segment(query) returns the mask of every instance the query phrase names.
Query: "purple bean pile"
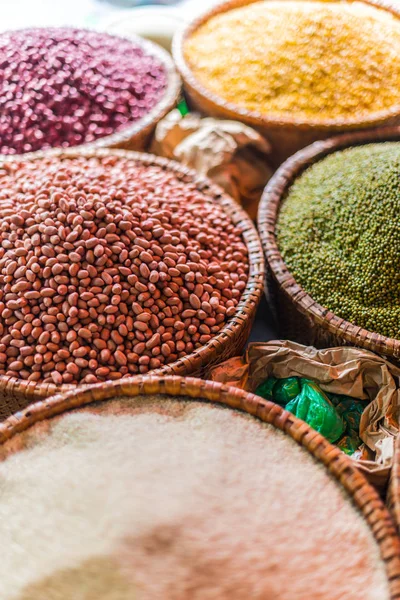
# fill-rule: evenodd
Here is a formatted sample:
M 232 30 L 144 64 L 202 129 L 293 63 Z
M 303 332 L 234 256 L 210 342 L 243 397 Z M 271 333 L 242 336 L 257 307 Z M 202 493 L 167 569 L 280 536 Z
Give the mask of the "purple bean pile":
M 248 278 L 248 252 L 240 231 L 218 203 L 179 176 L 158 166 L 146 166 L 132 159 L 109 156 L 105 158 L 49 158 L 33 161 L 13 161 L 2 165 L 0 171 L 0 374 L 37 382 L 72 383 L 94 383 L 145 372 L 173 362 L 205 344 L 217 334 L 235 312 Z
M 72 29 L 47 29 L 43 28 L 4 33 L 0 35 L 0 153 L 6 155 L 23 153 L 56 147 L 68 147 L 90 142 L 118 131 L 144 116 L 158 103 L 166 88 L 167 80 L 164 66 L 155 58 L 147 54 L 133 42 L 101 33 Z

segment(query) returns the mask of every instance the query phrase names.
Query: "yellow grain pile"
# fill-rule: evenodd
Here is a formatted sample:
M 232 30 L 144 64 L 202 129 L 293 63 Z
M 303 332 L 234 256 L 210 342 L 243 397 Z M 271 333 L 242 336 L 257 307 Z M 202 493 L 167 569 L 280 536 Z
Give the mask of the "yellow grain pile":
M 372 113 L 387 110 L 400 103 L 400 20 L 388 12 L 360 2 L 262 1 L 216 15 L 201 26 L 186 40 L 184 48 L 185 56 L 193 72 L 201 84 L 220 98 L 237 106 L 278 119 L 293 118 L 319 123 L 339 119 L 365 118 Z

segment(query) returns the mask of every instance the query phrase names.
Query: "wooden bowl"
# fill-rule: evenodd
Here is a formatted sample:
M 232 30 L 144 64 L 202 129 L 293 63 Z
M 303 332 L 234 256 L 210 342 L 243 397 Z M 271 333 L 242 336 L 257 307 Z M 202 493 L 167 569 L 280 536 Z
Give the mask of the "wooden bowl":
M 12 416 L 0 425 L 0 460 L 5 460 L 21 447 L 16 438 L 17 434 L 26 431 L 35 424 L 51 419 L 66 412 L 95 405 L 97 412 L 102 404 L 114 398 L 161 395 L 167 399 L 171 396 L 194 400 L 200 400 L 220 404 L 224 407 L 242 411 L 282 432 L 301 446 L 313 457 L 320 467 L 326 469 L 342 488 L 344 497 L 351 500 L 361 518 L 366 522 L 379 547 L 381 559 L 385 563 L 391 600 L 400 599 L 400 541 L 389 513 L 377 493 L 348 457 L 305 423 L 275 404 L 264 400 L 248 392 L 214 382 L 190 378 L 145 376 L 98 385 L 57 396 L 35 403 L 23 411 Z M 329 558 L 329 544 L 320 551 Z M 268 564 L 268 557 L 262 559 Z
M 364 132 L 348 134 L 315 143 L 300 151 L 284 163 L 278 170 L 267 185 L 260 203 L 258 215 L 258 227 L 267 265 L 266 291 L 267 297 L 274 311 L 284 336 L 304 344 L 322 348 L 349 345 L 358 346 L 388 357 L 398 364 L 400 363 L 400 340 L 392 339 L 377 333 L 366 330 L 341 318 L 315 301 L 296 281 L 286 265 L 278 248 L 275 229 L 282 201 L 294 180 L 307 168 L 329 154 L 349 147 L 388 141 L 400 141 L 400 127 L 378 129 L 373 132 Z
M 172 172 L 182 180 L 196 184 L 197 189 L 221 205 L 234 224 L 241 230 L 249 255 L 249 277 L 234 316 L 226 324 L 210 341 L 187 356 L 180 359 L 153 372 L 158 374 L 181 375 L 202 375 L 207 367 L 240 353 L 243 349 L 250 333 L 258 304 L 262 296 L 265 273 L 263 253 L 258 235 L 252 221 L 244 210 L 220 188 L 205 178 L 199 177 L 196 172 L 170 160 L 147 154 L 117 150 L 80 150 L 73 149 L 64 151 L 59 150 L 52 154 L 59 157 L 90 156 L 117 156 L 122 158 L 133 159 L 147 166 L 155 165 Z M 60 386 L 53 384 L 32 382 L 2 375 L 0 379 L 0 421 L 37 399 L 47 397 L 59 392 L 75 389 L 76 385 L 64 384 Z M 21 157 L 8 157 L 7 162 L 21 160 Z M 28 158 L 23 156 L 23 161 Z M 36 156 L 33 160 L 39 160 Z
M 160 46 L 155 43 L 137 36 L 124 36 L 111 34 L 115 37 L 122 38 L 134 43 L 135 46 L 141 48 L 146 54 L 155 58 L 164 68 L 167 80 L 167 85 L 161 98 L 151 110 L 139 120 L 129 123 L 122 130 L 87 143 L 71 147 L 75 150 L 93 150 L 103 148 L 119 148 L 129 150 L 145 150 L 159 121 L 176 106 L 181 92 L 181 80 L 170 54 Z M 15 158 L 34 158 L 52 155 L 61 149 L 59 148 L 44 149 L 19 155 L 0 155 L 0 161 L 11 156 Z
M 271 156 L 274 166 L 278 166 L 287 158 L 302 148 L 317 140 L 324 139 L 342 132 L 393 125 L 400 123 L 400 105 L 394 106 L 388 110 L 372 113 L 367 117 L 359 118 L 356 114 L 350 118 L 337 118 L 322 122 L 314 122 L 297 118 L 295 114 L 289 117 L 275 118 L 227 102 L 208 89 L 197 79 L 184 55 L 184 46 L 187 39 L 202 25 L 215 15 L 223 13 L 239 7 L 251 4 L 260 0 L 228 0 L 208 11 L 193 21 L 175 35 L 173 42 L 173 54 L 177 67 L 181 74 L 189 103 L 196 110 L 206 115 L 226 119 L 232 119 L 241 121 L 255 128 L 271 142 L 273 150 Z M 378 0 L 363 0 L 365 4 L 384 9 L 399 17 L 400 11 L 398 7 Z

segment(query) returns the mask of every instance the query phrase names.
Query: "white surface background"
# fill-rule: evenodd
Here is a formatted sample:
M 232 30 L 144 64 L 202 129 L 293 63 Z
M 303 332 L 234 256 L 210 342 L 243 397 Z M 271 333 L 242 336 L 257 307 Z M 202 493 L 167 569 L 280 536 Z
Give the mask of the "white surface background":
M 105 0 L 0 0 L 0 30 L 37 26 L 61 26 L 65 25 L 97 27 L 110 18 L 134 10 L 119 7 Z M 206 9 L 210 5 L 215 4 L 217 0 L 185 0 L 174 6 L 190 15 Z

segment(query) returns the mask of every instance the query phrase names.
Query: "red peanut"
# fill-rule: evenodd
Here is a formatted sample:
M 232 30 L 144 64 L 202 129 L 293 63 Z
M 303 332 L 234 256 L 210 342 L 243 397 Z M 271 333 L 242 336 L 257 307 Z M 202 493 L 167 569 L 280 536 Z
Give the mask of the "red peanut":
M 168 364 L 208 342 L 235 312 L 248 276 L 248 254 L 240 233 L 220 206 L 190 184 L 160 167 L 145 167 L 133 159 L 108 156 L 96 158 L 48 158 L 29 163 L 22 161 L 2 165 L 0 179 L 3 189 L 28 189 L 29 193 L 0 199 L 0 373 L 33 381 L 64 383 L 90 383 L 124 377 Z

